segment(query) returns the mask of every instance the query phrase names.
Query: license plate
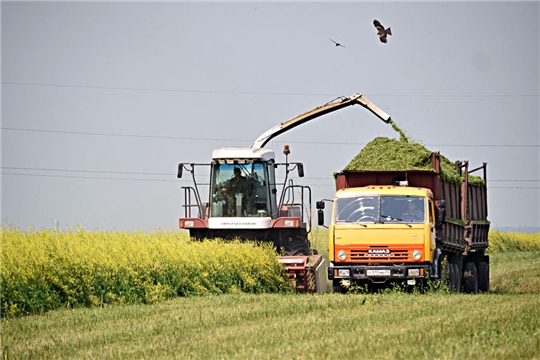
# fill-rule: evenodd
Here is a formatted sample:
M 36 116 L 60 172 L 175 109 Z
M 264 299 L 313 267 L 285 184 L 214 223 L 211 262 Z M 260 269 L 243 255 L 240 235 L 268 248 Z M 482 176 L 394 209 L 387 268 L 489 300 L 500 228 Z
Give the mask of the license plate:
M 366 274 L 368 275 L 366 276 L 390 276 L 390 270 L 367 270 Z

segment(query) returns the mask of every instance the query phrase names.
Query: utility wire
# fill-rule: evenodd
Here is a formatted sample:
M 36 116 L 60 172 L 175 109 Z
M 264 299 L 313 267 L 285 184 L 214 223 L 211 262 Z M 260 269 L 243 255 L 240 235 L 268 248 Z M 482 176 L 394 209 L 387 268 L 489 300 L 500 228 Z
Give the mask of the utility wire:
M 186 183 L 192 183 L 188 180 L 156 179 L 129 178 L 100 177 L 83 176 L 69 175 L 62 175 L 40 174 L 16 173 L 8 173 L 2 172 L 0 175 L 17 176 L 43 177 L 62 178 L 87 179 L 112 180 L 135 181 L 167 182 Z M 540 189 L 540 187 L 489 187 L 489 189 Z M 332 184 L 310 184 L 310 186 L 315 187 L 336 187 Z M 199 185 L 209 185 L 209 183 L 199 183 Z
M 180 180 L 156 179 L 129 178 L 100 177 L 81 176 L 71 175 L 62 175 L 40 174 L 36 174 L 14 173 L 6 173 L 2 172 L 1 175 L 23 176 L 40 177 L 64 178 L 87 179 L 111 180 L 135 181 L 139 181 L 162 182 L 177 182 L 175 183 L 185 182 L 183 183 L 190 182 L 187 180 L 182 181 Z M 209 185 L 207 184 L 198 184 L 201 185 Z
M 98 86 L 80 85 L 58 84 L 35 83 L 27 82 L 17 82 L 3 81 L 2 84 L 11 85 L 31 86 L 69 88 L 109 90 L 141 91 L 152 92 L 171 92 L 192 93 L 215 94 L 257 95 L 298 96 L 336 96 L 336 93 L 299 93 L 277 92 L 261 92 L 239 91 L 215 90 L 172 89 L 149 88 L 131 87 Z M 436 97 L 459 98 L 493 97 L 493 98 L 510 97 L 538 97 L 538 94 L 506 94 L 502 95 L 498 94 L 367 94 L 368 96 L 379 97 Z
M 114 174 L 141 175 L 154 175 L 177 176 L 173 173 L 147 172 L 138 172 L 116 171 L 92 170 L 67 169 L 47 168 L 25 167 L 14 167 L 4 166 L 0 168 L 0 169 L 13 170 L 43 171 L 67 172 L 84 173 L 91 173 Z M 539 182 L 540 179 L 490 179 L 489 182 Z M 304 177 L 304 179 L 327 180 L 333 180 L 331 176 L 327 177 Z M 202 175 L 195 175 L 197 176 L 203 176 Z
M 35 132 L 81 135 L 102 136 L 125 137 L 166 139 L 183 140 L 210 141 L 224 141 L 247 142 L 251 142 L 254 140 L 240 139 L 212 138 L 196 137 L 165 136 L 159 135 L 149 135 L 127 134 L 109 133 L 87 132 L 53 130 L 35 129 L 30 129 L 6 127 L 2 127 L 0 129 L 10 131 Z M 424 146 L 437 147 L 512 147 L 521 148 L 540 147 L 540 144 L 533 145 L 523 144 L 518 144 L 514 145 L 510 144 L 427 144 Z M 306 144 L 329 145 L 352 145 L 356 146 L 363 145 L 367 143 L 337 142 L 298 141 L 287 141 L 271 140 L 275 143 L 291 143 Z
M 69 172 L 92 173 L 120 174 L 139 175 L 169 175 L 176 176 L 172 173 L 161 173 L 139 172 L 129 172 L 111 171 L 89 170 L 84 170 L 62 169 L 42 168 L 22 167 L 1 167 L 1 169 L 14 170 L 19 170 L 42 171 L 46 171 Z

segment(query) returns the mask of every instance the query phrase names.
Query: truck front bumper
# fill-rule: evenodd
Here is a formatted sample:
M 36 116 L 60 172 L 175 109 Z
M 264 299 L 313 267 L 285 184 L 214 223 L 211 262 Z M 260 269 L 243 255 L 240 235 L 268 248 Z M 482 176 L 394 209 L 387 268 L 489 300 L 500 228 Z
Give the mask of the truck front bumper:
M 359 281 L 357 280 L 369 281 L 376 283 L 384 283 L 388 281 L 406 281 L 410 284 L 414 284 L 418 280 L 429 279 L 432 265 L 426 264 L 414 264 L 392 265 L 343 265 L 335 266 L 330 262 L 328 270 L 328 280 L 336 279 L 351 280 Z

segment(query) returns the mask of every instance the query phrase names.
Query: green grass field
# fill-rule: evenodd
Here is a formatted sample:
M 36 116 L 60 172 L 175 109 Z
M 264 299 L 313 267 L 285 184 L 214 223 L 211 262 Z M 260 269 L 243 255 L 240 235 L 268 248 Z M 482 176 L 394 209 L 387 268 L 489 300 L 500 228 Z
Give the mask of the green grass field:
M 377 295 L 351 294 L 259 294 L 232 294 L 182 297 L 149 305 L 107 305 L 100 307 L 57 310 L 40 315 L 2 319 L 2 357 L 16 359 L 123 358 L 236 359 L 323 359 L 328 358 L 365 359 L 408 359 L 412 358 L 435 359 L 540 359 L 540 251 L 519 252 L 515 251 L 491 254 L 492 293 L 478 295 L 441 293 L 411 294 L 397 292 Z

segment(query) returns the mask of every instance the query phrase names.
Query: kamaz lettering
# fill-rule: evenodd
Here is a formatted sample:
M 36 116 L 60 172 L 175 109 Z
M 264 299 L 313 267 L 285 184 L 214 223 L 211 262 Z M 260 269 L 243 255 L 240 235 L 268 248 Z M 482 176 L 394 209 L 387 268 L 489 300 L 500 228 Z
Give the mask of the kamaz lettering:
M 368 254 L 389 254 L 392 252 L 388 249 L 369 249 L 368 252 Z

